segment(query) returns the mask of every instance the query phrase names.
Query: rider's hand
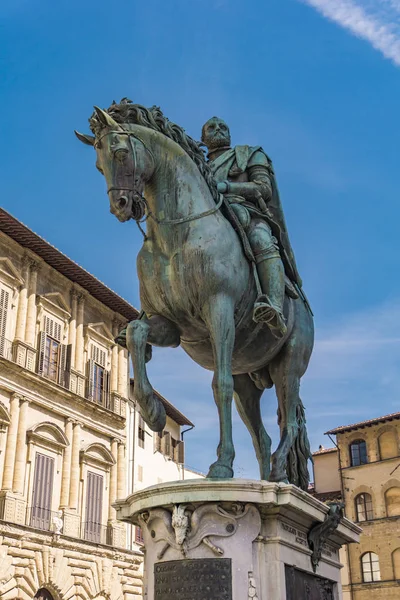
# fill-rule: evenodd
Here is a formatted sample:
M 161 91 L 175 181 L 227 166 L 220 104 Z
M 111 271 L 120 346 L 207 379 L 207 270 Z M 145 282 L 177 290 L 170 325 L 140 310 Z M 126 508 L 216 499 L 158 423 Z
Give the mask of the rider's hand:
M 223 194 L 227 193 L 228 189 L 228 185 L 227 182 L 224 181 L 222 182 L 217 183 L 217 190 L 218 192 Z

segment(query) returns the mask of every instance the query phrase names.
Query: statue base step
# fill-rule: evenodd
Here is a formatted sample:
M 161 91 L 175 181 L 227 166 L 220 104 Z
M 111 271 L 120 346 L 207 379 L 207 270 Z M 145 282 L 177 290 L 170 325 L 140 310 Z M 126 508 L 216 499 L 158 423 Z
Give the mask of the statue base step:
M 335 507 L 330 508 L 307 493 L 291 485 L 239 479 L 225 480 L 198 479 L 159 484 L 142 490 L 115 504 L 118 519 L 142 527 L 145 548 L 144 569 L 144 600 L 341 600 L 341 594 L 339 549 L 344 543 L 358 542 L 361 529 L 345 518 L 341 518 L 340 509 Z

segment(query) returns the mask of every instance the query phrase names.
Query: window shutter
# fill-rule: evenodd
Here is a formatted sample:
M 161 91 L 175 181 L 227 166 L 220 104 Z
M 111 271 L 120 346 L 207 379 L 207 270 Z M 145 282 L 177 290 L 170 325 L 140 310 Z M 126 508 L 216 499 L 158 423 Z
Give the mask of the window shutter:
M 85 539 L 96 542 L 101 542 L 101 536 L 102 509 L 103 497 L 103 476 L 89 471 L 87 475 L 86 512 L 85 527 Z
M 94 344 L 91 344 L 91 350 L 90 354 L 91 354 L 90 358 L 100 366 L 106 369 L 106 365 L 107 353 L 98 346 Z
M 68 346 L 64 344 L 60 344 L 59 357 L 59 363 L 58 370 L 59 368 L 58 377 L 58 383 L 63 386 L 66 387 L 66 372 L 67 354 Z
M 110 394 L 110 374 L 106 369 L 104 372 L 104 377 L 103 402 L 104 406 L 109 409 L 111 408 L 110 401 L 111 401 Z
M 143 533 L 141 528 L 137 526 L 135 528 L 135 540 L 136 544 L 141 545 L 145 544 L 144 543 Z
M 49 317 L 50 316 L 45 315 L 44 320 L 44 330 L 47 335 L 55 340 L 59 342 L 61 342 L 61 324 L 58 322 Z
M 165 456 L 170 457 L 171 447 L 171 436 L 169 432 L 164 432 L 164 434 L 162 440 L 162 451 Z
M 72 344 L 68 344 L 66 348 L 65 370 L 65 387 L 69 389 L 70 385 L 70 375 L 71 371 L 72 355 Z
M 35 463 L 34 483 L 32 497 L 31 520 L 31 526 L 49 530 L 51 521 L 51 503 L 53 482 L 54 466 L 54 459 L 45 455 L 37 453 Z
M 93 359 L 89 359 L 88 361 L 87 370 L 87 395 L 88 399 L 93 400 L 94 392 L 94 373 L 95 363 Z
M 183 441 L 179 441 L 177 445 L 177 462 L 180 464 L 184 464 L 185 458 L 185 454 L 184 443 Z
M 39 334 L 39 341 L 38 346 L 39 350 L 38 355 L 38 369 L 37 367 L 38 374 L 43 375 L 45 364 L 44 366 L 45 354 L 46 342 L 47 336 L 45 332 L 41 331 Z
M 8 312 L 9 300 L 9 292 L 2 288 L 0 288 L 0 356 L 4 356 L 5 351 L 6 339 L 5 341 L 6 335 L 6 328 Z
M 161 452 L 162 450 L 161 445 L 162 447 L 162 441 L 163 433 L 161 432 L 158 432 L 154 433 L 154 452 Z

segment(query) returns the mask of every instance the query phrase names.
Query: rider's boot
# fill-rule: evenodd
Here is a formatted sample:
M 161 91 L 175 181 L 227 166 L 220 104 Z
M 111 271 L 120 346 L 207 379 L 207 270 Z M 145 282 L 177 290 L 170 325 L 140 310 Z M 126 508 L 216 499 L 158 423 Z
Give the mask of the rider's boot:
M 253 311 L 253 320 L 257 322 L 265 322 L 269 327 L 271 331 L 276 338 L 280 338 L 286 334 L 287 330 L 285 319 L 283 315 L 283 308 L 285 293 L 285 275 L 283 263 L 279 256 L 271 256 L 259 262 L 257 266 L 258 275 L 263 293 L 256 300 Z

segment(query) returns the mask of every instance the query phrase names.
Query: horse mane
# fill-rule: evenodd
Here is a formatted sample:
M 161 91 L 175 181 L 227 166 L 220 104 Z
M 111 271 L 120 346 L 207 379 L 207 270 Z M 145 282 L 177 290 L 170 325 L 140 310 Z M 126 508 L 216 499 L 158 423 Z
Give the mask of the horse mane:
M 163 134 L 178 144 L 189 156 L 195 163 L 207 183 L 211 193 L 217 203 L 220 194 L 217 191 L 217 186 L 210 167 L 206 161 L 204 153 L 199 143 L 194 140 L 186 133 L 184 129 L 171 121 L 164 115 L 159 107 L 155 106 L 147 108 L 139 104 L 134 104 L 126 98 L 123 98 L 118 105 L 115 100 L 106 111 L 118 124 L 131 123 L 143 126 Z M 100 121 L 94 111 L 89 120 L 90 128 L 94 135 L 98 136 L 105 127 Z

